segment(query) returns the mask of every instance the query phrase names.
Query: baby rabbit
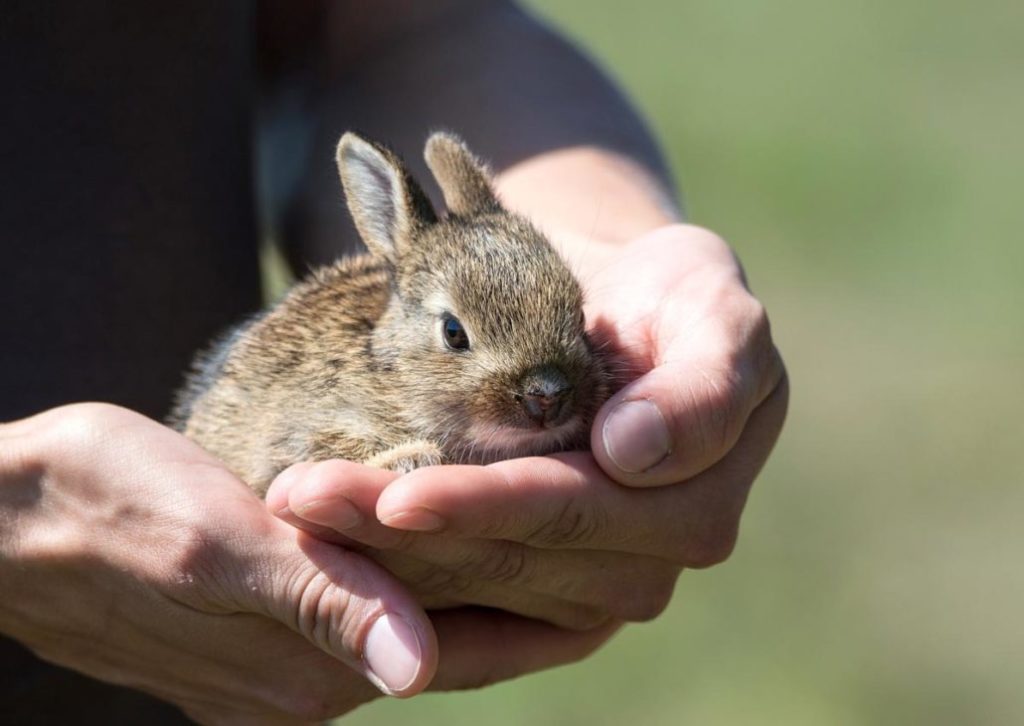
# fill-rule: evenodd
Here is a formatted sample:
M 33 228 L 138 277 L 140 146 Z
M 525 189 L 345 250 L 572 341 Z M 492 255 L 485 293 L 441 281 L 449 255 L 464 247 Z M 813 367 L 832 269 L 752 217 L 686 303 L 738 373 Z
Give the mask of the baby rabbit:
M 426 143 L 425 159 L 442 190 L 450 214 L 439 220 L 426 196 L 394 152 L 347 132 L 337 147 L 337 164 L 351 214 L 369 252 L 320 269 L 295 286 L 278 305 L 234 330 L 214 348 L 198 358 L 171 418 L 180 430 L 218 457 L 262 496 L 276 474 L 296 461 L 342 458 L 402 472 L 439 463 L 489 463 L 500 459 L 588 447 L 591 420 L 609 392 L 605 366 L 585 333 L 581 288 L 549 242 L 526 220 L 503 209 L 493 193 L 487 171 L 456 136 L 435 132 Z

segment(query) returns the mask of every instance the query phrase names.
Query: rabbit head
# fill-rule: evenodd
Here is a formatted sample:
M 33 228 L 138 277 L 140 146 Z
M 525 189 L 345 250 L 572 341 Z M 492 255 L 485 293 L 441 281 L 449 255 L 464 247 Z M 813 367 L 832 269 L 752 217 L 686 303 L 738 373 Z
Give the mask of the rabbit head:
M 486 169 L 457 137 L 439 132 L 429 137 L 424 156 L 444 195 L 449 214 L 439 219 L 424 193 L 395 154 L 350 132 L 339 141 L 337 162 L 351 215 L 370 253 L 384 261 L 390 271 L 391 298 L 373 333 L 370 357 L 385 388 L 380 395 L 398 398 L 408 428 L 437 442 L 454 461 L 481 462 L 588 446 L 590 422 L 608 393 L 605 371 L 586 333 L 581 288 L 555 249 L 528 221 L 503 209 L 495 195 Z

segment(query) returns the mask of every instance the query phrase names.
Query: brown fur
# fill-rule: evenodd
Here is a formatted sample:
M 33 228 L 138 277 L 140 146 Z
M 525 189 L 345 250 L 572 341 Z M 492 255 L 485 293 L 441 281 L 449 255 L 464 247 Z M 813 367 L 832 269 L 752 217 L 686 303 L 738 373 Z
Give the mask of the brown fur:
M 340 457 L 402 471 L 436 463 L 479 463 L 588 446 L 591 419 L 609 392 L 604 368 L 584 333 L 581 288 L 550 244 L 524 219 L 504 210 L 493 195 L 486 170 L 456 137 L 435 133 L 427 143 L 426 157 L 450 207 L 448 218 L 438 220 L 423 193 L 394 154 L 349 132 L 338 145 L 338 165 L 351 213 L 370 252 L 320 269 L 294 287 L 276 307 L 236 330 L 197 362 L 173 416 L 182 431 L 216 455 L 261 494 L 280 470 L 297 461 Z M 527 413 L 523 398 L 564 388 L 549 420 L 539 422 Z M 469 351 L 446 348 L 442 327 L 446 313 L 458 319 L 469 336 Z

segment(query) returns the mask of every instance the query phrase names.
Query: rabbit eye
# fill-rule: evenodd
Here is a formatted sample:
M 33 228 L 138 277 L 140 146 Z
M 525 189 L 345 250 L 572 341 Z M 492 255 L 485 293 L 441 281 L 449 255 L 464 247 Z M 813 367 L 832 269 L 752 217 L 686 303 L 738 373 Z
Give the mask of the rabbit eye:
M 455 318 L 451 316 L 445 316 L 442 325 L 443 338 L 446 346 L 452 350 L 469 350 L 469 342 L 468 337 L 461 323 Z

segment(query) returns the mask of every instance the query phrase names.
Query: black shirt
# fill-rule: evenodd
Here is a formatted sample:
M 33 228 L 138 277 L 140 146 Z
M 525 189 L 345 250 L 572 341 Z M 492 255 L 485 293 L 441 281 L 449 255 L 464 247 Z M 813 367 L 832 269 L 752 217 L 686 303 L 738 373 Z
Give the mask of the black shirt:
M 0 420 L 16 419 L 62 403 L 84 400 L 112 401 L 157 418 L 164 416 L 191 355 L 217 332 L 260 306 L 252 175 L 253 15 L 248 3 L 189 0 L 158 4 L 144 2 L 7 0 L 0 13 Z M 0 723 L 180 723 L 186 719 L 175 709 L 132 691 L 107 685 L 42 662 L 14 641 L 0 639 Z

